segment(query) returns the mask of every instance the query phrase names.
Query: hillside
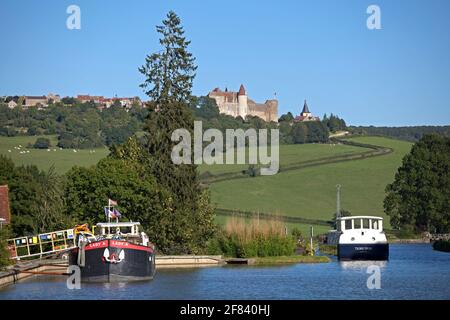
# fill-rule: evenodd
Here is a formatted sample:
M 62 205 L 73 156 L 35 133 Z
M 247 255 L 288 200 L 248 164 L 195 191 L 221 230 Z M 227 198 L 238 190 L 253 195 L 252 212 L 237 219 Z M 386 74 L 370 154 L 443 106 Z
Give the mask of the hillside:
M 239 210 L 269 213 L 325 221 L 331 219 L 336 206 L 336 184 L 342 184 L 341 197 L 342 208 L 350 211 L 355 215 L 379 215 L 384 216 L 383 209 L 384 190 L 386 185 L 392 181 L 404 155 L 409 151 L 411 143 L 379 137 L 361 137 L 349 140 L 357 142 L 389 147 L 393 149 L 392 153 L 378 157 L 335 163 L 326 164 L 282 172 L 277 175 L 216 182 L 211 185 L 212 198 L 217 207 L 232 210 Z
M 358 153 L 369 150 L 370 149 L 340 144 L 332 144 L 300 144 L 280 145 L 279 158 L 281 167 L 289 166 L 301 162 L 306 162 L 329 157 L 352 155 Z M 232 164 L 216 165 L 218 164 L 211 165 L 203 164 L 199 166 L 199 172 L 202 173 L 208 172 L 214 175 L 221 175 L 219 174 L 238 172 L 248 168 L 248 164 Z M 248 147 L 246 153 L 248 160 Z
M 281 172 L 274 176 L 257 177 L 253 178 L 242 176 L 237 180 L 230 180 L 214 182 L 210 185 L 212 201 L 219 209 L 226 209 L 228 215 L 235 210 L 283 215 L 302 219 L 306 221 L 288 223 L 288 228 L 296 226 L 306 233 L 310 224 L 314 224 L 317 232 L 324 232 L 329 228 L 323 223 L 330 220 L 335 208 L 335 185 L 339 183 L 342 187 L 342 208 L 350 211 L 354 214 L 368 214 L 384 216 L 382 204 L 384 197 L 384 187 L 391 182 L 403 156 L 409 151 L 411 144 L 407 142 L 379 137 L 359 137 L 348 140 L 363 143 L 393 148 L 393 153 L 365 159 L 351 158 L 368 152 L 368 148 L 339 144 L 322 144 L 280 145 L 280 154 Z M 93 165 L 108 154 L 108 149 L 104 148 L 85 150 L 60 149 L 53 146 L 49 151 L 45 150 L 29 149 L 29 153 L 22 154 L 13 147 L 25 146 L 29 143 L 34 143 L 37 137 L 20 136 L 22 137 L 0 137 L 0 153 L 11 157 L 16 164 L 35 164 L 41 169 L 47 169 L 54 164 L 57 173 L 64 173 L 74 165 L 87 166 Z M 198 167 L 200 173 L 208 172 L 213 175 L 234 174 L 246 169 L 249 165 L 202 165 Z M 346 161 L 333 163 L 322 163 L 320 159 L 343 159 Z M 227 218 L 219 212 L 217 222 L 224 223 Z M 300 168 L 294 167 L 300 163 L 313 163 L 313 165 Z M 56 141 L 56 136 L 45 136 L 50 138 L 54 146 Z M 315 220 L 319 220 L 323 222 L 315 225 Z
M 53 164 L 57 173 L 61 174 L 67 172 L 73 165 L 84 166 L 88 166 L 96 164 L 100 159 L 106 157 L 110 151 L 106 147 L 100 148 L 77 150 L 74 153 L 73 149 L 61 149 L 56 146 L 57 138 L 54 134 L 53 136 L 26 136 L 6 137 L 0 136 L 0 153 L 11 158 L 16 165 L 36 165 L 39 169 L 48 170 Z M 26 147 L 29 143 L 33 144 L 38 137 L 45 137 L 50 139 L 52 146 L 48 152 L 47 149 L 27 149 Z M 29 153 L 19 153 L 24 150 L 29 151 Z M 21 150 L 15 149 L 20 146 L 22 146 Z

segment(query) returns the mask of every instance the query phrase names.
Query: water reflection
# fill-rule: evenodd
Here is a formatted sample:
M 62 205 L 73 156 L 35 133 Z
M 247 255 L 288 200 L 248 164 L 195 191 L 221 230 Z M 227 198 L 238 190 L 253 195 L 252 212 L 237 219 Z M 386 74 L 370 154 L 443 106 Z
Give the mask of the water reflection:
M 362 270 L 374 265 L 378 266 L 382 269 L 386 267 L 387 263 L 387 261 L 340 261 L 339 263 L 342 269 L 347 270 Z
M 123 282 L 114 282 L 110 283 L 100 283 L 100 285 L 104 287 L 106 289 L 122 289 L 126 287 L 128 285 L 133 283 L 129 282 L 131 283 Z
M 110 299 L 229 299 L 436 299 L 450 299 L 450 254 L 433 250 L 431 245 L 413 244 L 409 245 L 391 245 L 390 261 L 352 261 L 340 262 L 334 259 L 330 263 L 312 264 L 295 264 L 283 266 L 232 266 L 186 269 L 166 269 L 158 270 L 153 281 L 122 283 L 82 283 L 82 290 L 68 290 L 64 278 L 53 276 L 34 277 L 0 289 L 0 299 L 93 299 L 97 300 Z M 377 265 L 382 269 L 381 290 L 371 290 L 367 286 L 368 277 L 367 268 L 372 265 Z

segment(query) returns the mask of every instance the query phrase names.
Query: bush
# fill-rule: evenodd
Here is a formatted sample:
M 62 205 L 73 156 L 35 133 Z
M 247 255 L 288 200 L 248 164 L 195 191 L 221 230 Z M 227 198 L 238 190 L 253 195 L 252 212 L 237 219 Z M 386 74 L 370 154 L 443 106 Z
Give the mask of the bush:
M 298 227 L 294 227 L 291 232 L 291 234 L 295 239 L 299 241 L 303 240 L 303 236 L 299 228 Z
M 260 169 L 256 166 L 252 164 L 251 164 L 245 172 L 245 174 L 246 174 L 251 177 L 255 177 L 260 175 Z
M 34 143 L 33 147 L 37 149 L 48 149 L 51 145 L 50 140 L 46 138 L 37 138 L 36 142 Z
M 245 219 L 232 217 L 222 230 L 216 234 L 216 238 L 209 243 L 208 250 L 209 254 L 221 254 L 228 256 L 242 258 L 276 256 L 288 256 L 293 254 L 296 247 L 296 239 L 290 235 L 286 235 L 284 225 L 280 220 L 262 220 L 254 219 L 248 223 Z
M 9 252 L 7 249 L 6 239 L 8 239 L 10 235 L 9 230 L 8 228 L 4 226 L 0 231 L 0 268 L 1 268 L 10 264 L 11 264 L 11 260 L 9 258 Z

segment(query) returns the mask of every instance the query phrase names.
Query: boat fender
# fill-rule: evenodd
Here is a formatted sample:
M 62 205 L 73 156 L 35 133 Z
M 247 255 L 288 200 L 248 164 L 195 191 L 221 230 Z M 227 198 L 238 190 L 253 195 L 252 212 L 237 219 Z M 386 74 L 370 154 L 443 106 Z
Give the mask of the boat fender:
M 84 267 L 85 265 L 85 247 L 87 243 L 88 242 L 82 241 L 81 241 L 79 245 L 78 256 L 77 263 L 79 267 Z

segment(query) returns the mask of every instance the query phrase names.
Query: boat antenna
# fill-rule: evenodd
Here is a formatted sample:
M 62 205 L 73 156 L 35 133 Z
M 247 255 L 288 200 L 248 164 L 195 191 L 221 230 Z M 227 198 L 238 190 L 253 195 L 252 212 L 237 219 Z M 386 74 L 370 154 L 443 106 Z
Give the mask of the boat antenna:
M 340 193 L 341 185 L 339 184 L 336 185 L 337 191 L 337 202 L 336 217 L 337 219 L 341 218 L 341 214 L 340 197 Z

